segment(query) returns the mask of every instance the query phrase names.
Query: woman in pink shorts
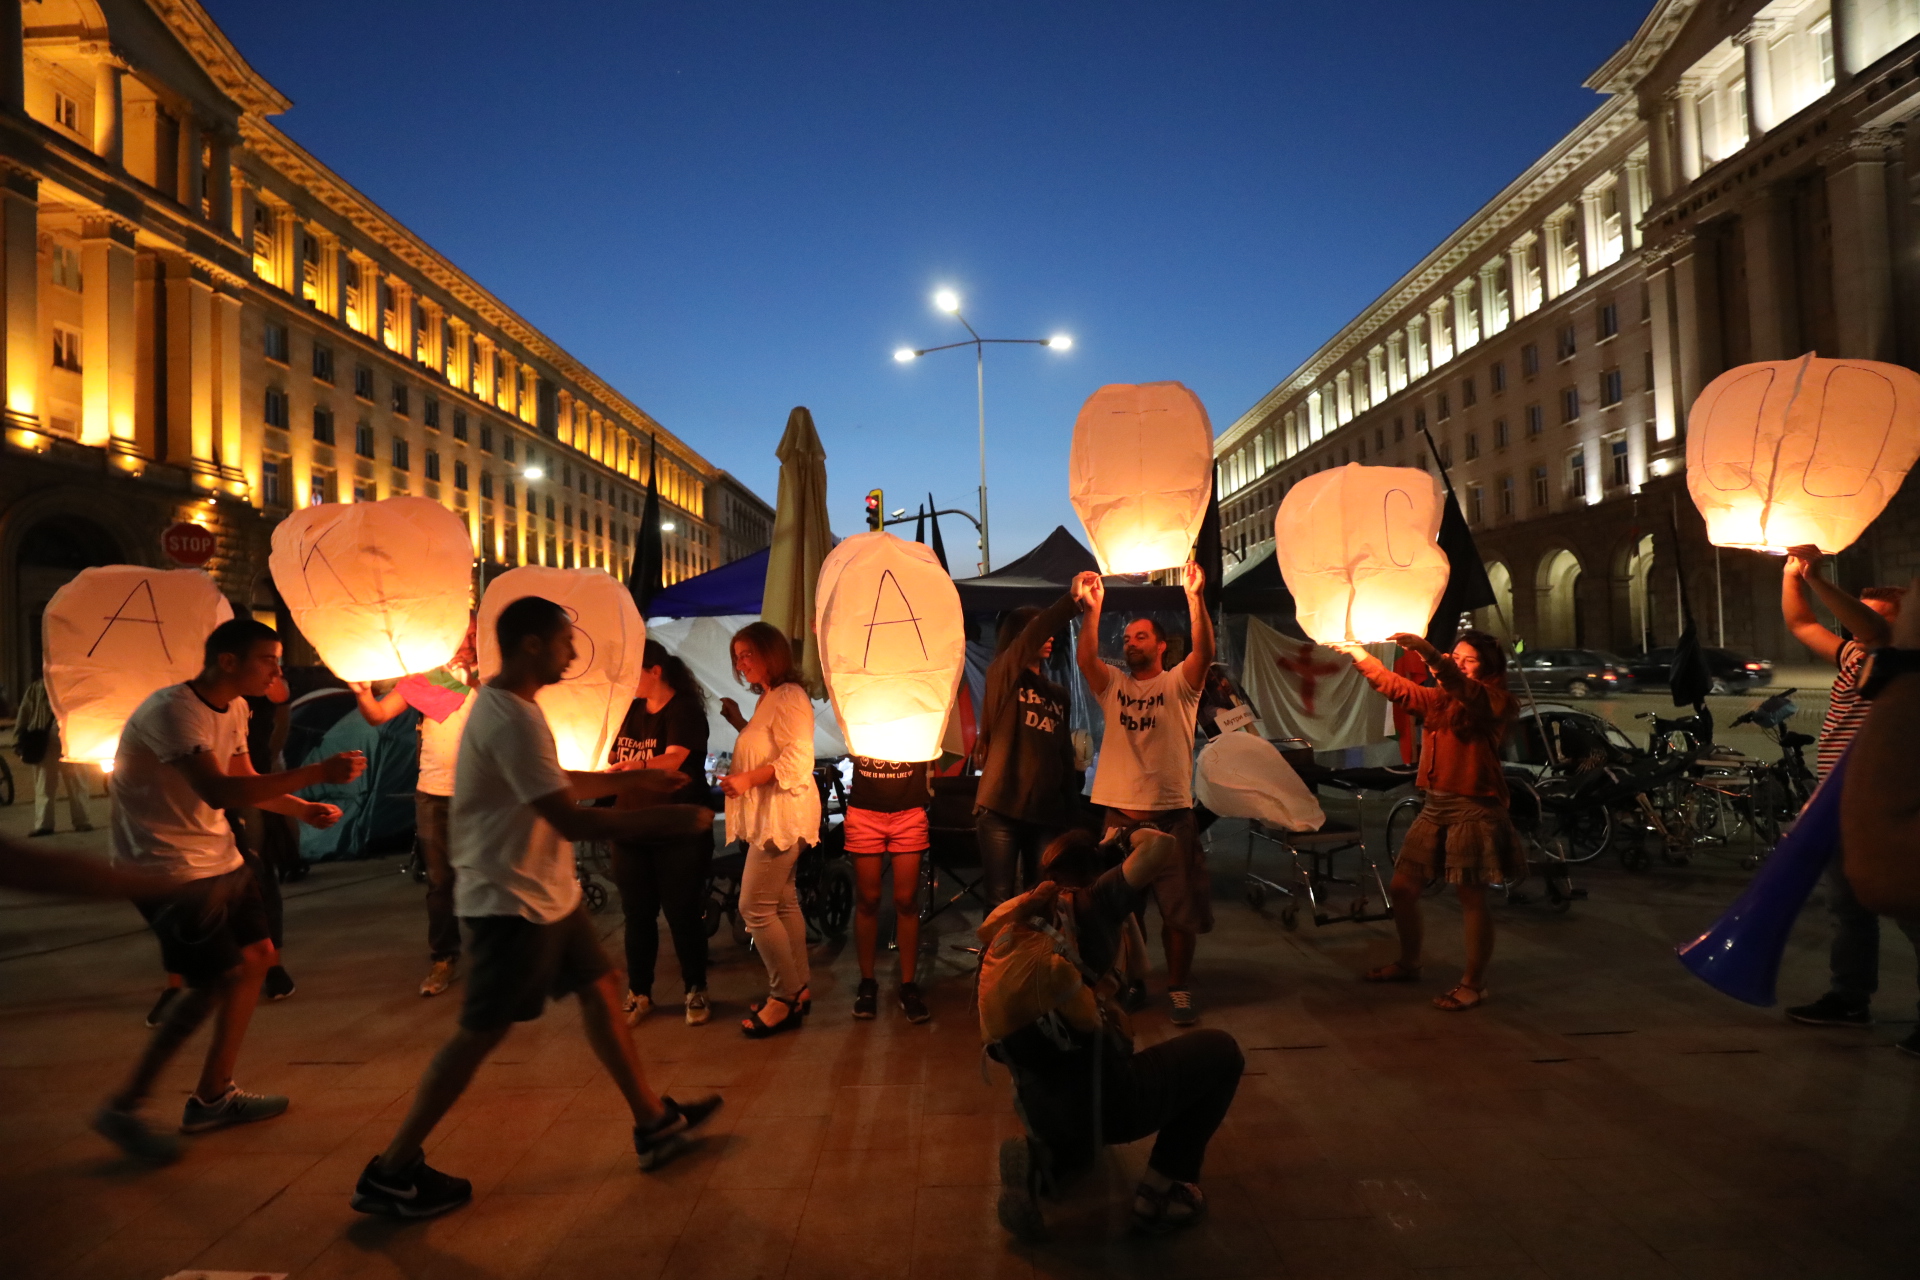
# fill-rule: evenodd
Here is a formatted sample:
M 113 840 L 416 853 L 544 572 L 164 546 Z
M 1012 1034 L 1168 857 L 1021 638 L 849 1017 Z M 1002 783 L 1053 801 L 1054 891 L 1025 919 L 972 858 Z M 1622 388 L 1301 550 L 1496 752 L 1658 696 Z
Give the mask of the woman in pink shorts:
M 856 756 L 844 824 L 845 850 L 854 862 L 856 887 L 855 939 L 861 977 L 852 1012 L 856 1020 L 876 1017 L 878 992 L 875 969 L 881 883 L 887 862 L 891 862 L 901 984 L 898 1002 L 910 1023 L 924 1022 L 931 1016 L 915 983 L 919 925 L 916 897 L 922 857 L 929 845 L 927 806 L 931 795 L 929 762 L 888 762 Z

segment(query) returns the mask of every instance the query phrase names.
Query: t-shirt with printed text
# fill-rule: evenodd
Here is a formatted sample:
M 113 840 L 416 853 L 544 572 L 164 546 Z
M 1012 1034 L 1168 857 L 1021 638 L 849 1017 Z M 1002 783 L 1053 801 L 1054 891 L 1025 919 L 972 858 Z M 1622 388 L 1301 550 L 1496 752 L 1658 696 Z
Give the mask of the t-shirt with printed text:
M 1127 670 L 1110 665 L 1109 680 L 1098 700 L 1105 717 L 1104 733 L 1091 798 L 1096 805 L 1140 811 L 1164 811 L 1191 807 L 1195 725 L 1200 694 L 1178 666 L 1145 680 L 1135 679 Z

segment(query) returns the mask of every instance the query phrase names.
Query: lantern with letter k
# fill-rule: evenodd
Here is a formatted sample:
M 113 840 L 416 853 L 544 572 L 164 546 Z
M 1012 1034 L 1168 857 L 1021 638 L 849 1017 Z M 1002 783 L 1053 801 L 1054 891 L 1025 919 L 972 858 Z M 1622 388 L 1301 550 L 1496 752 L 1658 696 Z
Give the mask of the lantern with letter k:
M 939 757 L 942 732 L 964 668 L 965 637 L 960 600 L 952 580 L 928 547 L 881 531 L 847 537 L 824 559 L 817 585 L 815 626 L 825 681 L 851 753 L 888 761 L 927 761 Z
M 1423 470 L 1350 464 L 1311 475 L 1288 490 L 1275 517 L 1276 552 L 1285 582 L 1295 598 L 1297 621 L 1306 634 L 1323 644 L 1380 642 L 1400 632 L 1424 634 L 1449 580 L 1448 560 L 1437 544 L 1444 503 L 1438 480 Z

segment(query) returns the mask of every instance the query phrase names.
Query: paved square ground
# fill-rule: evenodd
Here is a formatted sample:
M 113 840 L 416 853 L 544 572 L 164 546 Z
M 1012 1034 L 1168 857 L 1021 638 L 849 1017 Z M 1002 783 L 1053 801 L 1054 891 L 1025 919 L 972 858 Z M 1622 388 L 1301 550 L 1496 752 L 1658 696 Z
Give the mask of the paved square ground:
M 722 931 L 714 946 L 715 1022 L 692 1030 L 669 1011 L 635 1032 L 652 1076 L 666 1091 L 718 1089 L 728 1100 L 702 1149 L 654 1176 L 636 1171 L 623 1104 L 587 1048 L 570 1004 L 512 1035 L 431 1143 L 434 1163 L 475 1180 L 475 1203 L 433 1223 L 400 1225 L 355 1215 L 346 1202 L 357 1172 L 390 1133 L 426 1060 L 452 1027 L 458 998 L 419 999 L 425 931 L 420 891 L 389 860 L 324 866 L 289 891 L 286 957 L 300 990 L 259 1012 L 240 1064 L 243 1084 L 293 1098 L 284 1118 L 193 1140 L 181 1163 L 158 1172 L 131 1166 L 86 1128 L 90 1114 L 137 1049 L 158 981 L 156 950 L 130 906 L 0 900 L 0 1276 L 156 1280 L 184 1267 L 290 1273 L 299 1277 L 705 1277 L 1346 1276 L 1527 1277 L 1911 1276 L 1920 1270 L 1920 1064 L 1890 1047 L 1913 1028 L 1914 955 L 1889 928 L 1879 1026 L 1872 1033 L 1808 1030 L 1716 994 L 1679 968 L 1670 947 L 1709 924 L 1745 879 L 1728 861 L 1630 876 L 1607 862 L 1580 880 L 1592 895 L 1566 915 L 1506 904 L 1488 1005 L 1461 1016 L 1427 1006 L 1458 970 L 1457 912 L 1448 898 L 1431 903 L 1429 979 L 1417 988 L 1363 986 L 1355 975 L 1391 954 L 1388 924 L 1283 927 L 1238 898 L 1244 841 L 1231 826 L 1215 832 L 1218 929 L 1201 944 L 1196 982 L 1208 1025 L 1232 1030 L 1247 1051 L 1247 1075 L 1205 1170 L 1212 1220 L 1183 1238 L 1148 1242 L 1125 1235 L 1120 1198 L 1144 1162 L 1144 1146 L 1120 1150 L 1056 1212 L 1056 1240 L 1039 1248 L 1011 1245 L 994 1222 L 996 1142 L 1016 1130 L 1003 1073 L 983 1072 L 966 979 L 948 958 L 930 978 L 933 1023 L 912 1028 L 889 1002 L 876 1023 L 851 1022 L 852 948 L 817 949 L 812 1020 L 801 1034 L 750 1044 L 733 1027 L 763 973 Z M 1784 963 L 1782 997 L 1803 1000 L 1823 989 L 1825 921 L 1817 906 L 1805 915 Z M 182 1105 L 199 1042 L 166 1078 L 159 1113 Z M 1170 1034 L 1159 1002 L 1139 1023 L 1143 1041 Z M 0 811 L 0 831 L 24 832 L 24 804 Z M 618 902 L 597 919 L 618 955 Z M 657 995 L 678 990 L 669 947 Z M 97 848 L 98 836 L 56 838 L 75 850 Z

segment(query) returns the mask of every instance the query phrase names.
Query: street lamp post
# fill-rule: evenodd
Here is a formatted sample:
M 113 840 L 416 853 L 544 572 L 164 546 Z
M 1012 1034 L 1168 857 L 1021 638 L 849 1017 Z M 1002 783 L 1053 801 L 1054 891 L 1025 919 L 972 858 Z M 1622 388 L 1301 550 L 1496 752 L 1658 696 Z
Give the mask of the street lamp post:
M 934 352 L 971 346 L 976 351 L 976 380 L 980 461 L 979 520 L 981 555 L 981 573 L 991 571 L 984 403 L 984 346 L 988 344 L 1017 345 L 1040 345 L 1055 350 L 1066 350 L 1072 347 L 1072 339 L 1066 334 L 1057 334 L 1045 339 L 988 339 L 981 337 L 961 313 L 959 297 L 953 290 L 941 289 L 934 296 L 934 306 L 958 319 L 969 333 L 970 339 L 923 349 L 900 348 L 893 354 L 897 362 L 905 363 Z

